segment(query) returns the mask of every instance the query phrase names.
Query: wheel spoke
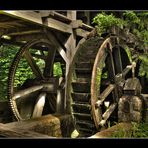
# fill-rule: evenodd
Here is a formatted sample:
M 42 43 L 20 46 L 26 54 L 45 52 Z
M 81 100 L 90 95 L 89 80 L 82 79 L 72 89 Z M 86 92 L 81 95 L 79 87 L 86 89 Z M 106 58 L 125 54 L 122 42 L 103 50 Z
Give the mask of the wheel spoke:
M 120 49 L 118 46 L 115 51 L 114 53 L 113 51 L 114 59 L 115 62 L 113 63 L 115 64 L 115 68 L 116 74 L 119 73 L 123 72 L 122 71 L 122 62 Z
M 107 97 L 112 91 L 115 87 L 115 85 L 111 84 L 100 94 L 99 98 L 98 96 L 99 100 L 96 102 L 95 106 L 98 107 L 102 104 Z
M 52 76 L 53 67 L 55 55 L 56 54 L 56 50 L 52 50 L 50 49 L 49 48 L 47 57 L 45 61 L 45 66 L 43 74 L 45 77 L 49 77 Z
M 112 54 L 112 53 L 109 49 L 109 57 L 107 59 L 107 64 L 106 62 L 108 70 L 109 74 L 108 72 L 109 78 L 113 84 L 115 80 L 115 69 L 114 62 Z
M 34 92 L 42 89 L 43 87 L 43 85 L 37 85 L 39 86 L 34 86 L 24 89 L 25 90 L 20 90 L 20 91 L 15 93 L 12 99 L 15 100 L 21 97 Z
M 42 78 L 44 78 L 42 73 L 38 66 L 34 60 L 32 56 L 28 50 L 26 50 L 24 54 L 24 56 L 26 59 L 32 70 L 36 77 L 44 79 Z
M 44 92 L 42 92 L 37 99 L 36 102 L 35 106 L 33 111 L 32 118 L 34 118 L 42 116 L 43 110 L 45 103 L 46 93 Z
M 111 104 L 107 110 L 103 113 L 102 118 L 103 118 L 99 124 L 99 125 L 103 126 L 106 122 L 107 120 L 113 112 L 115 109 L 117 105 L 117 103 L 113 103 L 115 104 Z

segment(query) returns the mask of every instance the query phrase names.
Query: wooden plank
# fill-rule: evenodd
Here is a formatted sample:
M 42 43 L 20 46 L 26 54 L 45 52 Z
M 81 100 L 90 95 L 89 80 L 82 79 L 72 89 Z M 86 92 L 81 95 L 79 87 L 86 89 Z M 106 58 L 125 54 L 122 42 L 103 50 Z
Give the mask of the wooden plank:
M 50 11 L 46 10 L 48 11 L 42 10 L 44 11 L 40 11 L 41 18 L 42 17 L 48 17 L 53 18 L 60 21 L 67 23 L 70 23 L 72 20 L 66 16 L 54 11 Z
M 42 24 L 42 20 L 40 14 L 33 11 L 12 11 L 6 10 L 8 11 L 0 11 L 0 14 L 3 14 L 13 17 L 27 21 L 29 21 L 40 24 L 41 26 Z
M 82 26 L 82 20 L 73 20 L 70 24 L 72 27 L 74 29 Z
M 90 32 L 88 31 L 82 30 L 84 29 L 77 28 L 75 31 L 77 36 L 84 37 L 85 39 Z
M 52 18 L 47 18 L 47 23 L 44 25 L 47 25 L 49 28 L 57 30 L 63 32 L 68 33 L 72 33 L 72 29 L 71 25 L 69 25 L 65 23 L 59 21 Z
M 67 17 L 72 20 L 76 20 L 76 14 L 77 16 L 76 11 L 72 10 L 68 10 L 67 13 Z

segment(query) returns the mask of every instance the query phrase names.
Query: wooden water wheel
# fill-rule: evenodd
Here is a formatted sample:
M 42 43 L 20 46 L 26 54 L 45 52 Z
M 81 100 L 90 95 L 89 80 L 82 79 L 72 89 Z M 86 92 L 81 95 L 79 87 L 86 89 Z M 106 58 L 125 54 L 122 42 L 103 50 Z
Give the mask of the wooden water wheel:
M 119 98 L 122 96 L 122 91 L 124 83 L 127 78 L 132 77 L 132 70 L 133 65 L 130 56 L 129 57 L 130 52 L 128 47 L 125 42 L 120 37 L 116 36 L 111 36 L 106 38 L 94 37 L 82 41 L 78 44 L 76 53 L 70 66 L 70 69 L 68 74 L 67 83 L 68 81 L 67 88 L 67 96 L 70 101 L 70 105 L 69 109 L 72 115 L 77 129 L 80 134 L 84 136 L 89 136 L 93 134 L 107 124 L 107 122 L 111 120 L 117 118 L 116 110 L 117 108 Z
M 12 110 L 17 120 L 24 120 L 41 116 L 46 114 L 53 113 L 57 112 L 58 109 L 57 104 L 57 99 L 60 104 L 60 102 L 62 89 L 62 85 L 64 81 L 64 72 L 59 76 L 54 76 L 54 62 L 61 61 L 62 61 L 62 59 L 54 47 L 47 39 L 36 39 L 26 43 L 26 44 L 22 46 L 16 55 L 10 67 L 8 79 L 8 99 L 9 99 Z M 22 73 L 22 78 L 23 76 L 24 80 L 22 80 L 21 84 L 17 85 L 17 81 L 18 77 L 17 78 L 18 70 L 20 73 L 21 69 L 21 64 L 26 65 L 25 68 L 29 71 L 26 73 Z M 62 70 L 65 65 L 63 61 L 63 67 L 60 69 Z M 61 65 L 62 66 L 62 62 Z

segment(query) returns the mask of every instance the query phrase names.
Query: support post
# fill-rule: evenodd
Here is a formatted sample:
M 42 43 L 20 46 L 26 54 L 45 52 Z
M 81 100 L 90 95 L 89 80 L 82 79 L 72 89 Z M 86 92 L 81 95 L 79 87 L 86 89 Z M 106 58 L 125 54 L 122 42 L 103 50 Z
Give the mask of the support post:
M 67 78 L 68 72 L 69 70 L 69 66 L 73 57 L 75 51 L 76 45 L 76 35 L 73 29 L 72 32 L 68 40 L 65 45 L 66 48 L 68 49 L 66 55 L 67 53 L 67 58 L 70 59 L 69 62 L 70 63 L 66 63 L 66 70 L 65 77 Z M 69 107 L 69 98 L 66 97 L 67 92 L 66 91 L 65 89 L 65 99 L 64 104 L 65 112 L 68 113 L 70 112 Z M 67 11 L 67 17 L 71 19 L 72 20 L 76 20 L 76 11 Z M 67 86 L 67 79 L 66 82 L 65 82 Z

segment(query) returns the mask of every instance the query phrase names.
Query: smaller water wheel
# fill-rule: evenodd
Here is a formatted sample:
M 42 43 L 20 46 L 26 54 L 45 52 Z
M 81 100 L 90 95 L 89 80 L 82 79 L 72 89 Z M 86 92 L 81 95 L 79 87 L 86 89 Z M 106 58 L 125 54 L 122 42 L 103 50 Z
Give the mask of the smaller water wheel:
M 124 83 L 127 78 L 132 77 L 132 73 L 133 65 L 130 57 L 129 56 L 130 52 L 128 47 L 124 41 L 117 36 L 111 36 L 107 38 L 92 37 L 82 42 L 82 41 L 78 44 L 76 53 L 71 64 L 67 79 L 68 83 L 67 88 L 68 96 L 67 96 L 70 100 L 70 110 L 74 120 L 76 128 L 81 136 L 89 136 L 95 133 L 100 130 L 104 126 L 106 126 L 108 122 L 113 121 L 117 121 L 117 107 L 119 99 L 122 96 Z
M 62 86 L 61 84 L 64 83 L 64 75 L 58 76 L 54 76 L 53 67 L 54 69 L 54 61 L 56 61 L 55 56 L 56 58 L 56 51 L 55 49 L 47 39 L 37 39 L 39 40 L 34 40 L 30 41 L 20 48 L 20 49 L 16 55 L 12 63 L 9 71 L 8 82 L 8 99 L 9 99 L 12 110 L 17 120 L 24 120 L 37 117 L 51 113 L 55 113 L 57 110 L 57 100 L 60 104 Z M 26 74 L 22 72 L 21 79 L 22 80 L 21 84 L 17 84 L 18 80 L 17 73 L 23 71 L 22 66 L 23 64 L 27 70 Z

